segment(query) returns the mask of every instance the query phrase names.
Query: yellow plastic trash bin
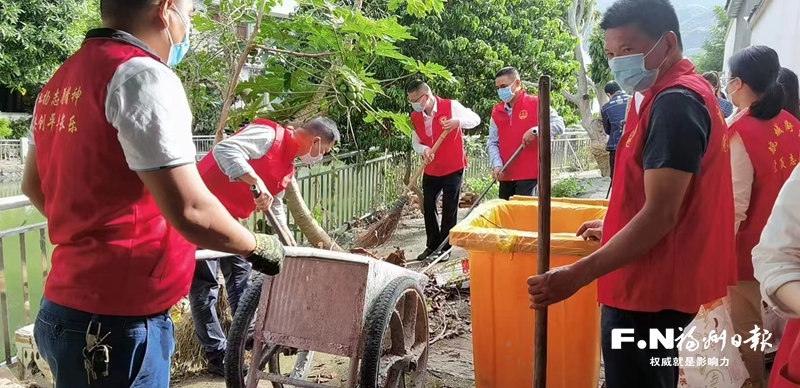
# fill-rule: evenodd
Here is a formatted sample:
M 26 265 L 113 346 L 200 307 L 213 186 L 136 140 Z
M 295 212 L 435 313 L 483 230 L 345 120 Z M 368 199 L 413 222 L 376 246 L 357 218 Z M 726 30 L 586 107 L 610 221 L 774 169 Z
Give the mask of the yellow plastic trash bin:
M 553 198 L 552 201 L 562 203 L 568 203 L 586 205 L 599 206 L 604 207 L 608 207 L 609 201 L 606 199 L 599 199 L 577 198 Z M 509 200 L 518 201 L 538 201 L 538 197 L 530 196 L 512 196 Z
M 537 272 L 537 244 L 538 202 L 529 200 L 511 201 L 494 200 L 483 204 L 450 232 L 451 244 L 467 249 L 469 255 L 474 365 L 476 388 L 522 388 L 532 386 L 535 314 L 529 307 L 526 279 Z M 592 283 L 567 300 L 550 307 L 548 318 L 548 347 L 547 388 L 597 388 L 600 363 L 600 310 L 598 306 L 596 284 Z M 553 201 L 551 207 L 551 268 L 568 265 L 600 248 L 598 243 L 586 242 L 574 234 L 583 222 L 603 218 L 607 209 L 601 206 Z

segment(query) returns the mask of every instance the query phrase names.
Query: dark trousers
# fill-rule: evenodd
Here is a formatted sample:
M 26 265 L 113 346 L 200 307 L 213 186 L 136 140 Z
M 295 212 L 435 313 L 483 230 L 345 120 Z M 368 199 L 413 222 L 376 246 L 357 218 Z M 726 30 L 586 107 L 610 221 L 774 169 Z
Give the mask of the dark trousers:
M 650 349 L 650 329 L 658 329 L 660 333 L 666 334 L 665 329 L 674 329 L 674 338 L 678 338 L 683 332 L 678 330 L 684 328 L 690 324 L 695 315 L 671 310 L 665 310 L 654 313 L 629 311 L 603 306 L 601 320 L 602 353 L 604 362 L 606 382 L 606 388 L 677 388 L 679 380 L 679 366 L 655 366 L 651 365 L 651 359 L 658 359 L 660 365 L 662 360 L 669 358 L 671 362 L 679 357 L 679 350 L 677 344 L 671 349 Z M 634 342 L 623 342 L 620 349 L 612 349 L 612 329 L 634 329 L 634 333 L 624 335 L 634 337 Z M 644 350 L 639 348 L 638 343 L 641 339 L 648 343 Z
M 166 312 L 145 317 L 101 316 L 69 308 L 52 302 L 43 297 L 34 328 L 34 337 L 39 350 L 52 372 L 56 387 L 83 388 L 115 388 L 120 387 L 143 388 L 168 388 L 170 381 L 170 360 L 175 348 L 174 329 L 172 320 Z M 103 342 L 110 347 L 109 355 L 108 376 L 103 376 L 98 372 L 98 379 L 89 384 L 85 367 L 83 351 L 87 344 L 86 335 L 90 322 L 95 330 L 99 326 L 101 336 L 107 336 Z
M 499 181 L 499 197 L 505 200 L 509 200 L 511 196 L 517 195 L 524 196 L 532 196 L 537 185 L 537 179 L 532 179 L 528 180 L 508 181 Z
M 228 299 L 232 314 L 235 315 L 239 300 L 245 290 L 251 283 L 251 264 L 239 256 L 233 256 L 202 262 L 197 262 L 189 296 L 192 316 L 197 337 L 204 348 L 208 359 L 220 357 L 224 354 L 227 344 L 225 335 L 218 318 L 216 308 L 219 292 L 219 284 L 217 278 L 217 269 L 221 270 L 225 279 Z
M 457 215 L 463 177 L 463 170 L 459 170 L 451 174 L 439 177 L 423 174 L 422 184 L 424 199 L 423 207 L 424 209 L 424 217 L 427 240 L 426 245 L 428 249 L 435 250 L 444 240 L 448 236 L 450 231 L 457 223 Z M 441 224 L 439 220 L 438 208 L 437 204 L 440 193 L 442 198 L 442 205 Z M 442 249 L 447 250 L 451 247 L 448 243 Z

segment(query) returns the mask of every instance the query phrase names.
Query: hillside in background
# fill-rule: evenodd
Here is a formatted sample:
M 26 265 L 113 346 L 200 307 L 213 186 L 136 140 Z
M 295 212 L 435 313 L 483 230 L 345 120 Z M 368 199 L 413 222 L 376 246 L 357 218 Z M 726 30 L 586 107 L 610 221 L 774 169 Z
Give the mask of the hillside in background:
M 680 23 L 684 46 L 684 51 L 687 56 L 692 56 L 700 53 L 701 46 L 710 32 L 715 23 L 715 18 L 713 10 L 713 6 L 725 6 L 725 0 L 672 0 L 672 3 L 676 10 Z M 616 0 L 598 0 L 598 7 L 601 12 L 605 11 Z

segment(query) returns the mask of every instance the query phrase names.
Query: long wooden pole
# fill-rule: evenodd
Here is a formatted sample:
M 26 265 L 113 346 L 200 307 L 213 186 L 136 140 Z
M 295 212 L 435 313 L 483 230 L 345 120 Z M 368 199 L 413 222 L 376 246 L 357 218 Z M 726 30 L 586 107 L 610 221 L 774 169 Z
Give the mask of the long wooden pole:
M 551 198 L 551 134 L 550 111 L 550 90 L 551 84 L 550 77 L 545 75 L 539 79 L 539 110 L 538 114 L 539 124 L 538 144 L 539 148 L 538 209 L 538 275 L 546 273 L 550 268 Z M 535 310 L 534 382 L 533 388 L 546 388 L 547 356 L 548 309 Z

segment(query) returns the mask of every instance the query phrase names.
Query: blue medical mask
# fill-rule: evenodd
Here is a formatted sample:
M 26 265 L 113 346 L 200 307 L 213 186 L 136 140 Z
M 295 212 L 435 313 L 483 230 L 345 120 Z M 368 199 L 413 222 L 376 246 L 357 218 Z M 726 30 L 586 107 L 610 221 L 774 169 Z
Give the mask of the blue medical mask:
M 659 67 L 653 70 L 647 70 L 645 66 L 645 60 L 663 39 L 663 35 L 650 50 L 647 54 L 636 54 L 613 58 L 609 62 L 609 67 L 614 76 L 615 81 L 626 93 L 631 94 L 634 92 L 643 92 L 652 87 L 658 77 L 660 68 L 666 61 L 666 56 Z
M 498 89 L 497 92 L 499 98 L 503 101 L 507 103 L 509 103 L 513 98 L 515 94 L 511 89 L 513 85 L 510 85 L 510 86 L 503 88 Z
M 189 50 L 190 46 L 189 36 L 191 28 L 189 23 L 177 9 L 173 9 L 178 15 L 182 22 L 184 23 L 186 30 L 185 36 L 182 42 L 175 44 L 168 29 L 167 32 L 168 38 L 171 46 L 167 63 L 168 67 L 175 67 L 181 62 Z
M 412 102 L 411 105 L 413 110 L 417 112 L 422 112 L 425 108 L 425 106 L 419 102 Z M 426 104 L 427 104 L 429 96 L 425 95 L 424 97 L 425 103 Z M 420 100 L 424 99 L 420 96 Z

